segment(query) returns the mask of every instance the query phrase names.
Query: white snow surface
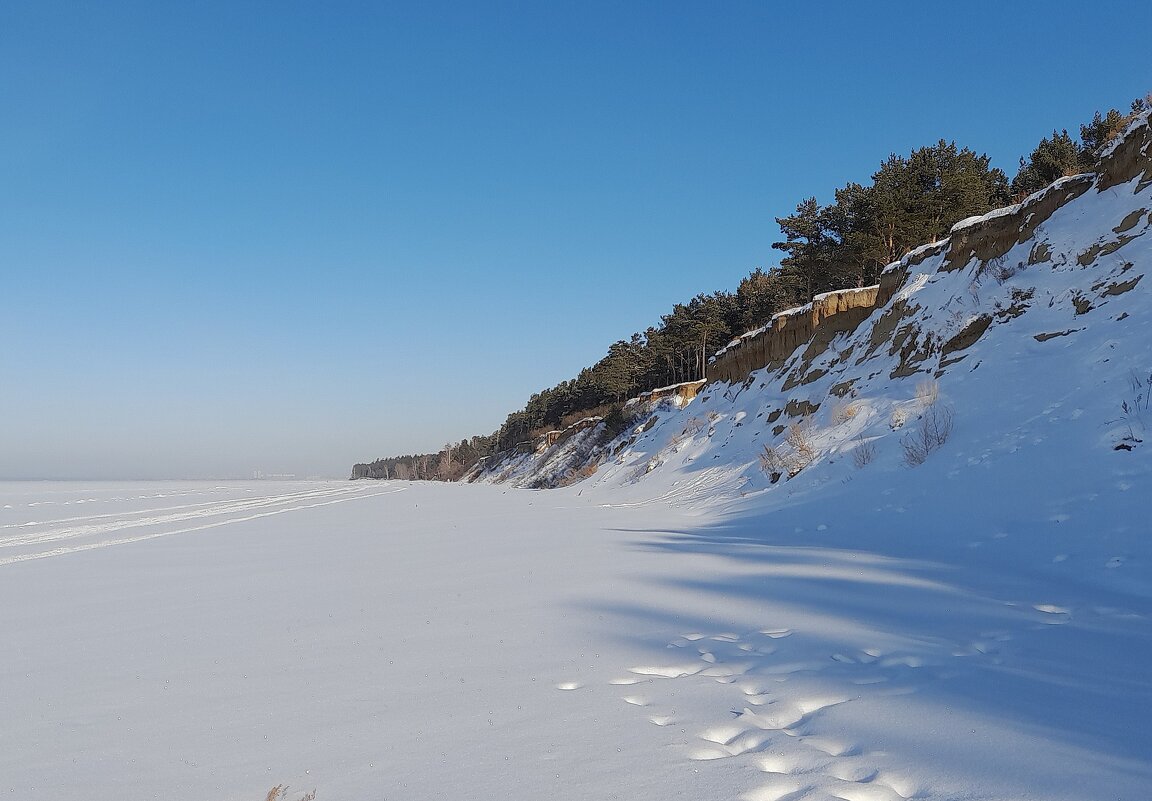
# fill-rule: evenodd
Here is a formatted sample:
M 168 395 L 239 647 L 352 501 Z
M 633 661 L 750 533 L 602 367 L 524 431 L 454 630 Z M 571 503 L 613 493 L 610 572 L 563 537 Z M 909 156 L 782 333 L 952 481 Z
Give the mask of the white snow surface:
M 809 379 L 785 392 L 781 380 L 801 359 L 737 385 L 711 385 L 687 406 L 656 405 L 654 424 L 621 443 L 593 477 L 562 490 L 393 482 L 285 483 L 0 483 L 0 797 L 31 801 L 135 799 L 261 801 L 271 787 L 287 783 L 291 800 L 315 788 L 317 801 L 356 799 L 862 801 L 1143 801 L 1152 786 L 1152 431 L 1152 299 L 1149 294 L 1152 190 L 1133 182 L 1072 200 L 998 261 L 942 271 L 944 251 L 928 251 L 893 302 L 906 304 L 910 329 L 943 342 L 987 316 L 993 322 L 975 343 L 914 375 L 893 377 L 900 350 L 869 339 L 885 308 L 815 358 Z M 794 457 L 795 445 L 767 419 L 790 399 L 821 404 L 802 426 L 808 465 L 772 484 L 758 463 L 766 443 Z M 904 462 L 902 442 L 934 408 L 953 415 L 953 433 L 917 467 Z M 1048 258 L 1028 264 L 1040 243 Z
M 950 229 L 950 233 L 956 233 L 963 230 L 999 217 L 1009 216 L 1018 212 L 1020 208 L 1020 203 L 996 209 L 981 215 L 970 216 L 954 224 Z

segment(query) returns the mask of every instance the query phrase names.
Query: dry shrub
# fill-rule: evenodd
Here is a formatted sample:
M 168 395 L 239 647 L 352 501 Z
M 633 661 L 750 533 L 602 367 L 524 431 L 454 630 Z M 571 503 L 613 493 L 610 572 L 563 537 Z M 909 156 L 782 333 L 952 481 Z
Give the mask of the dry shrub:
M 954 413 L 950 406 L 936 403 L 932 405 L 921 415 L 915 428 L 901 439 L 905 462 L 910 466 L 916 466 L 922 464 L 931 452 L 941 447 L 948 439 L 953 429 Z
M 599 465 L 596 460 L 591 460 L 586 463 L 577 469 L 570 471 L 570 483 L 577 483 L 595 475 L 598 470 Z
M 288 801 L 287 791 L 288 785 L 277 785 L 270 790 L 267 795 L 265 801 Z M 297 800 L 299 801 L 315 801 L 316 795 L 316 790 L 306 793 Z
M 909 415 L 906 409 L 902 407 L 894 407 L 891 413 L 889 423 L 891 430 L 897 430 L 903 427 L 907 422 Z
M 937 381 L 933 379 L 924 379 L 917 384 L 916 389 L 916 397 L 921 407 L 927 408 L 936 404 L 939 399 L 939 385 Z
M 808 417 L 789 424 L 785 443 L 779 446 L 765 445 L 759 456 L 760 465 L 763 472 L 775 483 L 785 475 L 790 479 L 806 467 L 815 459 L 816 453 L 811 440 L 811 427 Z
M 811 424 L 807 417 L 790 424 L 788 428 L 787 443 L 792 449 L 794 454 L 802 460 L 802 465 L 795 471 L 798 472 L 812 462 L 815 457 L 815 451 L 811 441 Z
M 859 469 L 869 464 L 874 460 L 876 453 L 876 448 L 875 443 L 871 440 L 866 440 L 860 437 L 853 451 L 853 461 L 855 466 Z
M 857 415 L 859 408 L 856 403 L 842 400 L 834 406 L 832 413 L 832 423 L 835 425 L 840 425 L 851 420 Z
M 759 455 L 759 460 L 761 469 L 772 483 L 776 483 L 783 475 L 787 471 L 786 463 L 784 458 L 777 449 L 769 445 L 765 445 L 762 451 Z
M 1126 424 L 1127 433 L 1115 448 L 1119 450 L 1131 450 L 1131 445 L 1141 443 L 1147 431 L 1146 419 L 1152 397 L 1152 372 L 1145 379 L 1142 372 L 1138 374 L 1135 370 L 1130 370 L 1129 384 L 1131 400 L 1125 400 L 1121 405 L 1121 421 Z

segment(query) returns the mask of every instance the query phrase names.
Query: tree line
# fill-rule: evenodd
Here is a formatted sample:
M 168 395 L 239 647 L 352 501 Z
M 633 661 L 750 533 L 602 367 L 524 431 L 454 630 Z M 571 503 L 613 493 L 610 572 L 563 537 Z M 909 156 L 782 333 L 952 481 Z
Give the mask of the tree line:
M 868 185 L 852 182 L 835 191 L 833 201 L 823 206 L 814 196 L 803 199 L 790 216 L 775 218 L 784 238 L 771 246 L 784 254 L 775 268 L 756 268 L 731 292 L 719 291 L 676 304 L 657 324 L 611 345 L 603 358 L 573 378 L 533 394 L 522 409 L 510 413 L 496 432 L 448 444 L 439 453 L 381 459 L 371 464 L 375 477 L 456 480 L 480 459 L 524 445 L 539 435 L 594 411 L 609 415 L 627 399 L 657 387 L 705 378 L 708 357 L 737 335 L 764 325 L 777 312 L 806 303 L 818 293 L 876 283 L 883 268 L 914 247 L 946 237 L 954 223 L 1022 199 L 1063 176 L 1093 171 L 1103 150 L 1135 116 L 1152 107 L 1152 95 L 1134 101 L 1128 114 L 1112 109 L 1081 125 L 1078 141 L 1064 129 L 1045 137 L 1022 159 L 1012 180 L 985 155 L 946 140 L 883 160 Z

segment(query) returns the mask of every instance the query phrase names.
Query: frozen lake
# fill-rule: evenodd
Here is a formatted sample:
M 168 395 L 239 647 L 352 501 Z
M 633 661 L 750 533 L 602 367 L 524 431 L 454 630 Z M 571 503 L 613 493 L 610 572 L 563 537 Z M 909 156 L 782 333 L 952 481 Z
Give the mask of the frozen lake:
M 34 801 L 66 798 L 261 801 L 271 786 L 288 784 L 290 799 L 315 788 L 318 799 L 792 799 L 1008 798 L 1033 799 L 1139 798 L 1152 781 L 1147 665 L 1152 653 L 1148 611 L 1140 597 L 1084 589 L 1069 603 L 1053 577 L 1007 567 L 995 576 L 960 548 L 902 554 L 894 538 L 851 531 L 851 516 L 831 510 L 820 527 L 798 525 L 800 511 L 765 515 L 735 506 L 608 503 L 613 496 L 406 483 L 157 482 L 76 484 L 26 482 L 0 484 L 0 745 L 0 797 Z

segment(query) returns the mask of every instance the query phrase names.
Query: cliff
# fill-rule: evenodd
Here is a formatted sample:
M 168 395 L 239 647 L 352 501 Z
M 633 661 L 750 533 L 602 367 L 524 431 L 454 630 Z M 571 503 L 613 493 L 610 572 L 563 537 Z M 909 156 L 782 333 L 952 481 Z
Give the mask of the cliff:
M 818 295 L 809 304 L 773 315 L 769 323 L 734 340 L 712 357 L 708 369 L 708 382 L 729 382 L 742 380 L 755 370 L 780 366 L 801 345 L 825 347 L 835 334 L 850 331 L 870 315 L 875 307 L 880 287 L 876 286 L 842 290 Z

